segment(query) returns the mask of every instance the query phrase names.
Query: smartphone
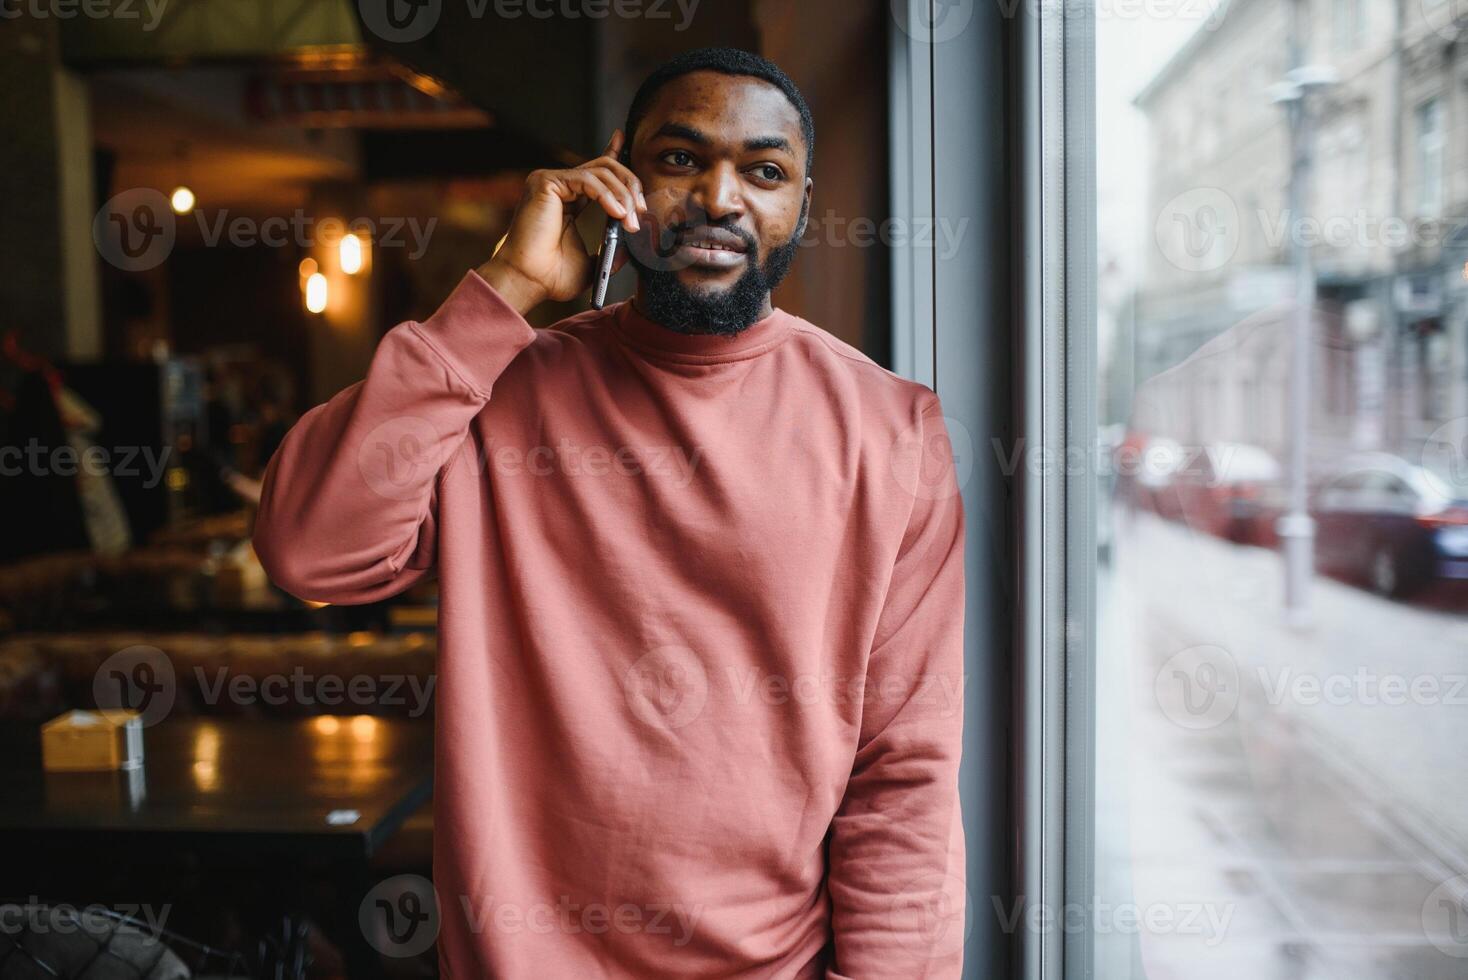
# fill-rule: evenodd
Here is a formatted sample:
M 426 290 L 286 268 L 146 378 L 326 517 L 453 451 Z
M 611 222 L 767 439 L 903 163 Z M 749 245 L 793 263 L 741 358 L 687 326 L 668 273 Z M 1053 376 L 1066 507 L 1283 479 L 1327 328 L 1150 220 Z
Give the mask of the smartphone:
M 597 276 L 593 292 L 592 303 L 593 309 L 600 310 L 604 308 L 616 252 L 620 239 L 622 227 L 620 222 L 609 218 L 598 259 Z
M 604 308 L 616 252 L 623 228 L 621 222 L 611 219 L 609 215 L 597 264 L 597 275 L 592 298 L 592 308 L 598 310 Z M 630 154 L 628 148 L 625 144 L 619 155 L 619 161 L 626 165 L 630 163 Z

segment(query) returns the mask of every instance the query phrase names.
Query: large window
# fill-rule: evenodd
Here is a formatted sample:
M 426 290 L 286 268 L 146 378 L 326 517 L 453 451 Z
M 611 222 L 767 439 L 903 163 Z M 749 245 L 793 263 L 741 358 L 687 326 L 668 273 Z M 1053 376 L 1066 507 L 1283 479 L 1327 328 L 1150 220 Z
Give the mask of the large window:
M 1325 978 L 1433 980 L 1468 976 L 1468 324 L 1468 183 L 1461 179 L 1467 73 L 1461 4 L 1386 0 L 1242 0 L 1228 4 L 1062 5 L 1067 115 L 1094 112 L 1094 143 L 1066 139 L 1064 231 L 1075 232 L 1078 209 L 1095 218 L 1092 255 L 1074 235 L 1044 273 L 1051 281 L 1081 254 L 1089 267 L 1065 277 L 1070 350 L 1088 330 L 1096 352 L 1086 378 L 1069 378 L 1067 409 L 1086 426 L 1067 430 L 1068 447 L 1095 465 L 1068 469 L 1064 486 L 1093 503 L 1094 534 L 1072 534 L 1066 567 L 1073 576 L 1064 686 L 1058 693 L 1066 731 L 1065 908 L 1052 927 L 1063 934 L 1066 975 L 1107 978 Z M 1219 125 L 1225 91 L 1227 127 L 1215 140 L 1184 137 Z

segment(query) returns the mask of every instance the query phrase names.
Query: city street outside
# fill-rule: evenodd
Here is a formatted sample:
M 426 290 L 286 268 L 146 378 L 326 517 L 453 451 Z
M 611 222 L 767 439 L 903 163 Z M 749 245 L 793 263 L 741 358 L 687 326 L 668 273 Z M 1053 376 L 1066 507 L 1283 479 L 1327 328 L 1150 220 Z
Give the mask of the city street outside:
M 1229 543 L 1143 511 L 1131 514 L 1117 507 L 1112 566 L 1100 569 L 1097 713 L 1096 896 L 1092 912 L 1097 976 L 1210 980 L 1214 977 L 1444 980 L 1468 975 L 1468 937 L 1462 902 L 1468 868 L 1468 794 L 1461 763 L 1468 727 L 1468 620 L 1441 591 L 1411 603 L 1384 599 L 1353 585 L 1319 576 L 1313 581 L 1313 624 L 1298 631 L 1286 626 L 1281 606 L 1282 567 L 1276 551 Z M 1144 924 L 1129 927 L 1114 915 L 1118 907 L 1136 910 Z

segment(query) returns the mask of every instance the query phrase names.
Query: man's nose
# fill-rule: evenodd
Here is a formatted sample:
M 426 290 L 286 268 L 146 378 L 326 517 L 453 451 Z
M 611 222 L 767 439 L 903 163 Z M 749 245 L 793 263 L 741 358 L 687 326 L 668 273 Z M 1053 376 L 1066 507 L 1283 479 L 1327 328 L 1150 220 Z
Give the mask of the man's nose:
M 732 163 L 721 163 L 708 169 L 701 178 L 695 190 L 694 203 L 708 214 L 711 224 L 731 216 L 739 217 L 745 211 L 741 186 L 736 168 Z

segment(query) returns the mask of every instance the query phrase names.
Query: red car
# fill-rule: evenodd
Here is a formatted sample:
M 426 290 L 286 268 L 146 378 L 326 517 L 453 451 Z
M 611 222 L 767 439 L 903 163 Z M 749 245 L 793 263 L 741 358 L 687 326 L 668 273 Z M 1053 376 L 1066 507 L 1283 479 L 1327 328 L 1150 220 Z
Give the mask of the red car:
M 1279 462 L 1263 448 L 1243 443 L 1214 442 L 1199 450 L 1185 453 L 1173 475 L 1172 488 L 1178 499 L 1179 519 L 1194 529 L 1224 539 L 1241 543 L 1268 544 L 1271 533 L 1269 526 L 1277 515 L 1277 501 L 1282 472 Z

